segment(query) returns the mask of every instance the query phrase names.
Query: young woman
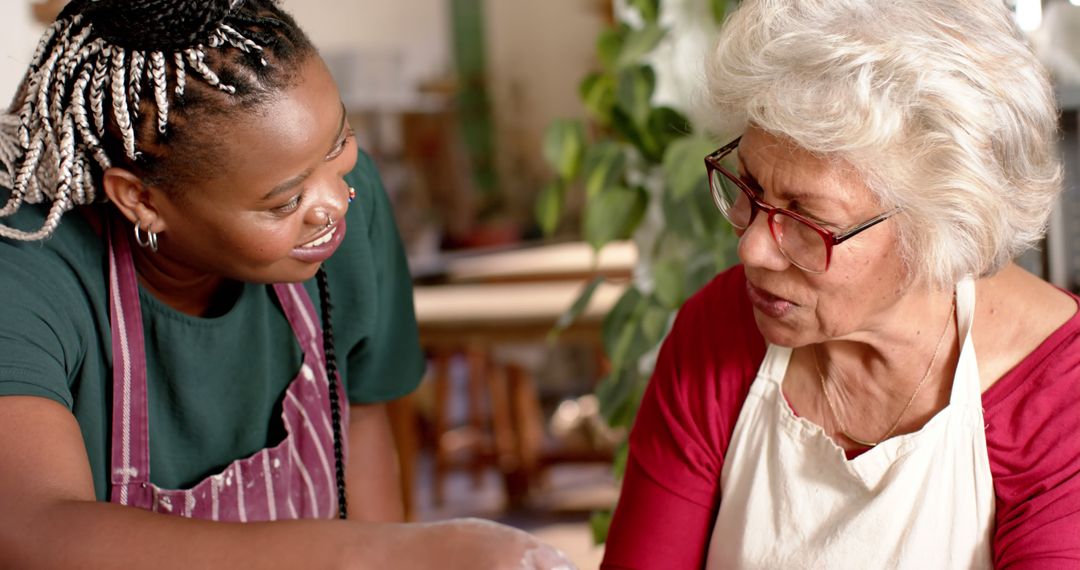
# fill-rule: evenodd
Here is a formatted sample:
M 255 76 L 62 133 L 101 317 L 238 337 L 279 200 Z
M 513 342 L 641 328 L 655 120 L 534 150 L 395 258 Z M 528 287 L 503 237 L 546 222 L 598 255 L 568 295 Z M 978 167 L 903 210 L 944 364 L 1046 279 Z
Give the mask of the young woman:
M 370 159 L 358 149 L 333 80 L 309 40 L 273 0 L 75 0 L 44 36 L 9 113 L 0 123 L 0 292 L 0 505 L 0 566 L 26 568 L 91 567 L 167 567 L 548 568 L 565 562 L 522 532 L 479 520 L 420 525 L 385 524 L 401 519 L 393 448 L 383 403 L 414 390 L 422 372 L 408 274 L 388 203 Z

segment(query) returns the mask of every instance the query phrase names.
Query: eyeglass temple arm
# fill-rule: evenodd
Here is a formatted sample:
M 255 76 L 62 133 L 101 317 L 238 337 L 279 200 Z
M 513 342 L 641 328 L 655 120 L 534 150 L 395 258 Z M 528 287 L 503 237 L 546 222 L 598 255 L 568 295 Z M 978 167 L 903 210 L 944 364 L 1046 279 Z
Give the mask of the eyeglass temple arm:
M 899 208 L 894 208 L 843 232 L 834 236 L 834 244 L 838 244 L 875 225 L 884 221 L 899 211 Z

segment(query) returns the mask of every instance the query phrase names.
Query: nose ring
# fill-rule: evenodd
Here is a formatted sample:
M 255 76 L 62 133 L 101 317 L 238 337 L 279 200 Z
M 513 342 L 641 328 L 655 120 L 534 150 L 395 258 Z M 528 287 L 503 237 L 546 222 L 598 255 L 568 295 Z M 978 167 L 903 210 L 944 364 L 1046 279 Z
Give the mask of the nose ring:
M 333 224 L 334 223 L 332 217 L 328 211 L 326 214 L 326 222 L 324 228 L 329 229 Z

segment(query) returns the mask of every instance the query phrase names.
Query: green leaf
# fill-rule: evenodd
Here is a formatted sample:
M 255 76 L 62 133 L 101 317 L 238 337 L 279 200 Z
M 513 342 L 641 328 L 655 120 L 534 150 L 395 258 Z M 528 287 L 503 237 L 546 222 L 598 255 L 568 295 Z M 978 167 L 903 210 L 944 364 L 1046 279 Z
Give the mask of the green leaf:
M 618 427 L 617 420 L 624 420 L 626 412 L 623 408 L 628 401 L 632 401 L 632 397 L 635 393 L 638 376 L 636 367 L 626 367 L 621 370 L 614 372 L 603 379 L 597 387 L 596 393 L 599 404 L 601 415 L 607 420 L 609 424 Z
M 563 331 L 573 324 L 580 315 L 584 312 L 600 284 L 604 282 L 604 277 L 598 276 L 591 280 L 583 289 L 579 296 L 567 311 L 560 315 L 552 333 L 557 334 Z
M 582 168 L 587 198 L 592 199 L 605 190 L 616 184 L 624 173 L 626 157 L 621 146 L 609 140 L 602 140 L 586 149 Z
M 599 33 L 597 41 L 597 54 L 602 66 L 606 69 L 610 69 L 614 68 L 623 49 L 626 38 L 629 34 L 630 28 L 624 24 L 620 26 L 605 29 Z
M 658 46 L 668 31 L 654 23 L 649 23 L 640 29 L 634 29 L 626 36 L 614 66 L 617 69 L 639 64 L 645 56 Z
M 600 545 L 605 543 L 607 539 L 608 533 L 613 517 L 613 512 L 609 510 L 597 511 L 593 512 L 590 518 L 590 526 L 593 540 L 595 545 Z
M 652 162 L 661 162 L 668 146 L 674 141 L 685 136 L 691 132 L 689 122 L 680 112 L 668 107 L 657 107 L 651 109 L 648 119 L 647 136 L 642 137 L 645 143 L 643 150 Z
M 651 110 L 651 102 L 656 84 L 656 74 L 650 65 L 639 65 L 625 68 L 618 74 L 616 92 L 616 100 L 619 107 L 624 110 L 639 128 L 647 125 Z
M 643 216 L 648 202 L 648 194 L 644 189 L 638 188 L 631 189 L 619 186 L 615 186 L 607 189 L 588 200 L 585 210 L 583 234 L 586 241 L 597 251 L 611 241 L 628 238 L 636 228 Z
M 666 306 L 654 304 L 650 304 L 643 314 L 640 321 L 643 339 L 648 346 L 654 347 L 660 343 L 667 331 L 667 324 L 674 309 Z
M 625 469 L 627 464 L 629 448 L 628 441 L 622 441 L 616 449 L 613 460 L 612 471 L 617 480 L 621 480 L 625 473 Z
M 628 0 L 628 5 L 637 9 L 644 21 L 648 23 L 656 23 L 659 16 L 660 0 Z
M 663 231 L 676 235 L 687 240 L 693 241 L 702 234 L 702 223 L 699 212 L 695 209 L 690 199 L 678 199 L 670 188 L 661 195 L 661 203 L 664 214 L 665 223 Z M 717 210 L 716 215 L 720 215 Z
M 722 24 L 727 15 L 728 5 L 728 0 L 709 0 L 709 3 L 713 19 L 718 24 Z
M 553 121 L 546 129 L 543 142 L 543 153 L 546 160 L 564 181 L 568 181 L 576 177 L 584 150 L 585 138 L 583 125 L 577 120 L 562 119 Z
M 645 142 L 641 136 L 641 132 L 627 113 L 620 106 L 616 105 L 612 110 L 612 120 L 611 125 L 615 133 L 624 140 L 636 148 L 642 155 L 646 155 L 645 146 Z
M 616 88 L 614 79 L 610 74 L 595 72 L 586 76 L 579 87 L 579 93 L 586 108 L 599 123 L 606 126 L 612 122 L 612 110 L 616 103 Z
M 701 136 L 689 136 L 680 138 L 672 142 L 664 154 L 663 161 L 663 170 L 667 184 L 667 192 L 674 194 L 674 199 L 681 200 L 695 192 L 707 192 L 707 174 L 704 162 L 704 158 L 715 149 L 715 144 L 711 139 Z
M 678 308 L 684 300 L 684 267 L 682 261 L 672 258 L 662 260 L 654 265 L 655 295 L 658 301 L 665 307 L 672 309 Z
M 605 418 L 610 426 L 614 428 L 628 428 L 632 427 L 637 412 L 646 386 L 647 386 L 646 377 L 640 375 L 635 372 L 634 378 L 631 385 L 629 394 L 614 408 L 609 413 Z
M 629 328 L 629 324 L 634 317 L 638 310 L 638 306 L 646 300 L 639 290 L 634 287 L 630 287 L 622 295 L 605 317 L 602 326 L 602 336 L 605 353 L 610 357 L 615 354 L 620 335 Z
M 565 194 L 565 184 L 560 180 L 554 180 L 546 185 L 538 196 L 535 208 L 536 221 L 545 236 L 551 236 L 557 227 L 561 216 Z

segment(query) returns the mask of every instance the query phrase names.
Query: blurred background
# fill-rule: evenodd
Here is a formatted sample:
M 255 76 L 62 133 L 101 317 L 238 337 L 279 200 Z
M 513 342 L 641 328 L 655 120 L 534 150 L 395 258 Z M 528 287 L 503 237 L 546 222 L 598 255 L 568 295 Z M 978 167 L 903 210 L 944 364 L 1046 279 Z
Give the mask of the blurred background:
M 734 262 L 733 238 L 709 203 L 701 159 L 721 142 L 705 130 L 714 120 L 695 106 L 703 59 L 732 0 L 281 0 L 314 40 L 335 76 L 363 149 L 374 157 L 393 203 L 414 278 L 418 318 L 430 368 L 419 392 L 393 406 L 408 515 L 421 522 L 468 515 L 492 518 L 532 531 L 567 552 L 583 568 L 598 567 L 606 528 L 625 454 L 623 442 L 662 339 L 680 303 L 718 271 Z M 1080 106 L 1080 8 L 1065 0 L 1005 0 L 1053 74 L 1062 111 L 1062 152 L 1067 160 L 1067 186 L 1042 247 L 1023 256 L 1022 264 L 1064 288 L 1077 290 L 1080 280 L 1080 208 L 1077 110 Z M 64 4 L 63 0 L 0 0 L 0 99 L 10 100 L 42 31 Z

